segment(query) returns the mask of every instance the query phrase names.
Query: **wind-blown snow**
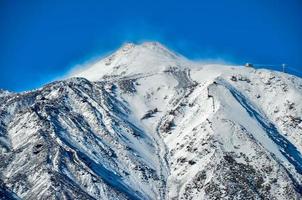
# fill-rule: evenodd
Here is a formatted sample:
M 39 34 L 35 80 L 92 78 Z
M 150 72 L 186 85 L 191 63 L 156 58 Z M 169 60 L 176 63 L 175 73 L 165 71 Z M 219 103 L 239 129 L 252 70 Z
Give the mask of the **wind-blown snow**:
M 49 84 L 38 90 L 18 94 L 10 93 L 0 94 L 0 115 L 1 177 L 0 194 L 27 199 L 146 199 L 300 199 L 302 192 L 302 104 L 302 79 L 290 75 L 267 70 L 217 64 L 202 64 L 191 61 L 169 50 L 155 41 L 138 45 L 127 44 L 108 57 L 88 65 L 84 68 L 71 74 L 69 79 Z

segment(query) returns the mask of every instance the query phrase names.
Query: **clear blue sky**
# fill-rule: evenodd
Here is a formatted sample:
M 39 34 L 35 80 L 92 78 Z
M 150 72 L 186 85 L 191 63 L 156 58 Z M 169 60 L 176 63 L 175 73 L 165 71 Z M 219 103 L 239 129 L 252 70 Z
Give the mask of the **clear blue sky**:
M 21 91 L 36 88 L 67 72 L 74 64 L 82 62 L 98 55 L 102 55 L 114 50 L 126 41 L 139 42 L 145 40 L 156 40 L 192 59 L 213 59 L 222 58 L 228 61 L 240 64 L 246 62 L 270 64 L 277 64 L 286 63 L 299 73 L 302 67 L 302 0 L 185 0 L 181 1 L 159 0 L 145 1 L 123 0 L 119 1 L 109 0 L 69 0 L 0 0 L 0 88 L 16 91 Z

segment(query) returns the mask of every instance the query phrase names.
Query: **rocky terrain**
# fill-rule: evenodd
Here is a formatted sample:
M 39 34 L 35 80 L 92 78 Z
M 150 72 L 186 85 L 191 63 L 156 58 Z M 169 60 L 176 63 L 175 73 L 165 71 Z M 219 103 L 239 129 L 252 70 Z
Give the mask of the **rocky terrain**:
M 0 90 L 0 199 L 169 199 L 173 200 L 180 199 L 302 199 L 302 79 L 291 75 L 269 70 L 219 64 L 209 64 L 193 62 L 155 42 L 139 44 L 126 44 L 110 56 L 96 61 L 74 70 L 66 79 L 54 82 L 32 91 L 17 93 Z

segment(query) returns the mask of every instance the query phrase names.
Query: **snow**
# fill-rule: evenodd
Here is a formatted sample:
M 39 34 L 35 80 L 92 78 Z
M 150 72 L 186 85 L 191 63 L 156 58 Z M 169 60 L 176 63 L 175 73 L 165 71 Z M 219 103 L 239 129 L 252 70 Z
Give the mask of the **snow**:
M 302 81 L 297 77 L 263 69 L 259 70 L 239 66 L 193 62 L 155 42 L 137 44 L 127 43 L 110 56 L 85 65 L 69 74 L 71 78 L 49 84 L 40 89 L 20 94 L 9 94 L 9 99 L 1 109 L 7 113 L 0 119 L 5 125 L 2 139 L 8 148 L 8 155 L 13 149 L 20 160 L 13 159 L 2 171 L 11 190 L 21 197 L 25 197 L 31 192 L 40 198 L 47 196 L 51 188 L 56 188 L 58 194 L 64 196 L 66 191 L 76 199 L 86 198 L 109 199 L 211 199 L 219 198 L 240 199 L 247 197 L 255 197 L 273 199 L 300 199 L 302 191 L 301 157 L 302 143 Z M 38 171 L 28 182 L 39 187 L 26 189 L 23 183 L 13 180 L 14 173 L 23 171 L 30 174 L 41 166 L 48 170 L 49 176 L 43 171 Z M 36 155 L 32 155 L 32 150 L 38 144 L 43 144 L 43 150 Z M 29 158 L 29 163 L 23 166 L 25 158 Z M 61 180 L 65 181 L 67 185 L 62 185 Z M 244 177 L 249 177 L 248 183 Z

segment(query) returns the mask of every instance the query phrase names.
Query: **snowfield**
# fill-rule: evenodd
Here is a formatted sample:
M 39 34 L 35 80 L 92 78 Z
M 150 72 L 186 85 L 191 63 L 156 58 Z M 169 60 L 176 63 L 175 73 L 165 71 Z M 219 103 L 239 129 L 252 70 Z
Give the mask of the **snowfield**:
M 20 93 L 11 93 L 0 89 L 0 199 L 160 199 L 298 199 L 302 197 L 302 79 L 288 74 L 262 69 L 255 69 L 247 67 L 197 63 L 189 60 L 156 42 L 147 42 L 139 45 L 126 44 L 110 56 L 94 62 L 72 72 L 66 80 L 53 82 L 37 90 Z

